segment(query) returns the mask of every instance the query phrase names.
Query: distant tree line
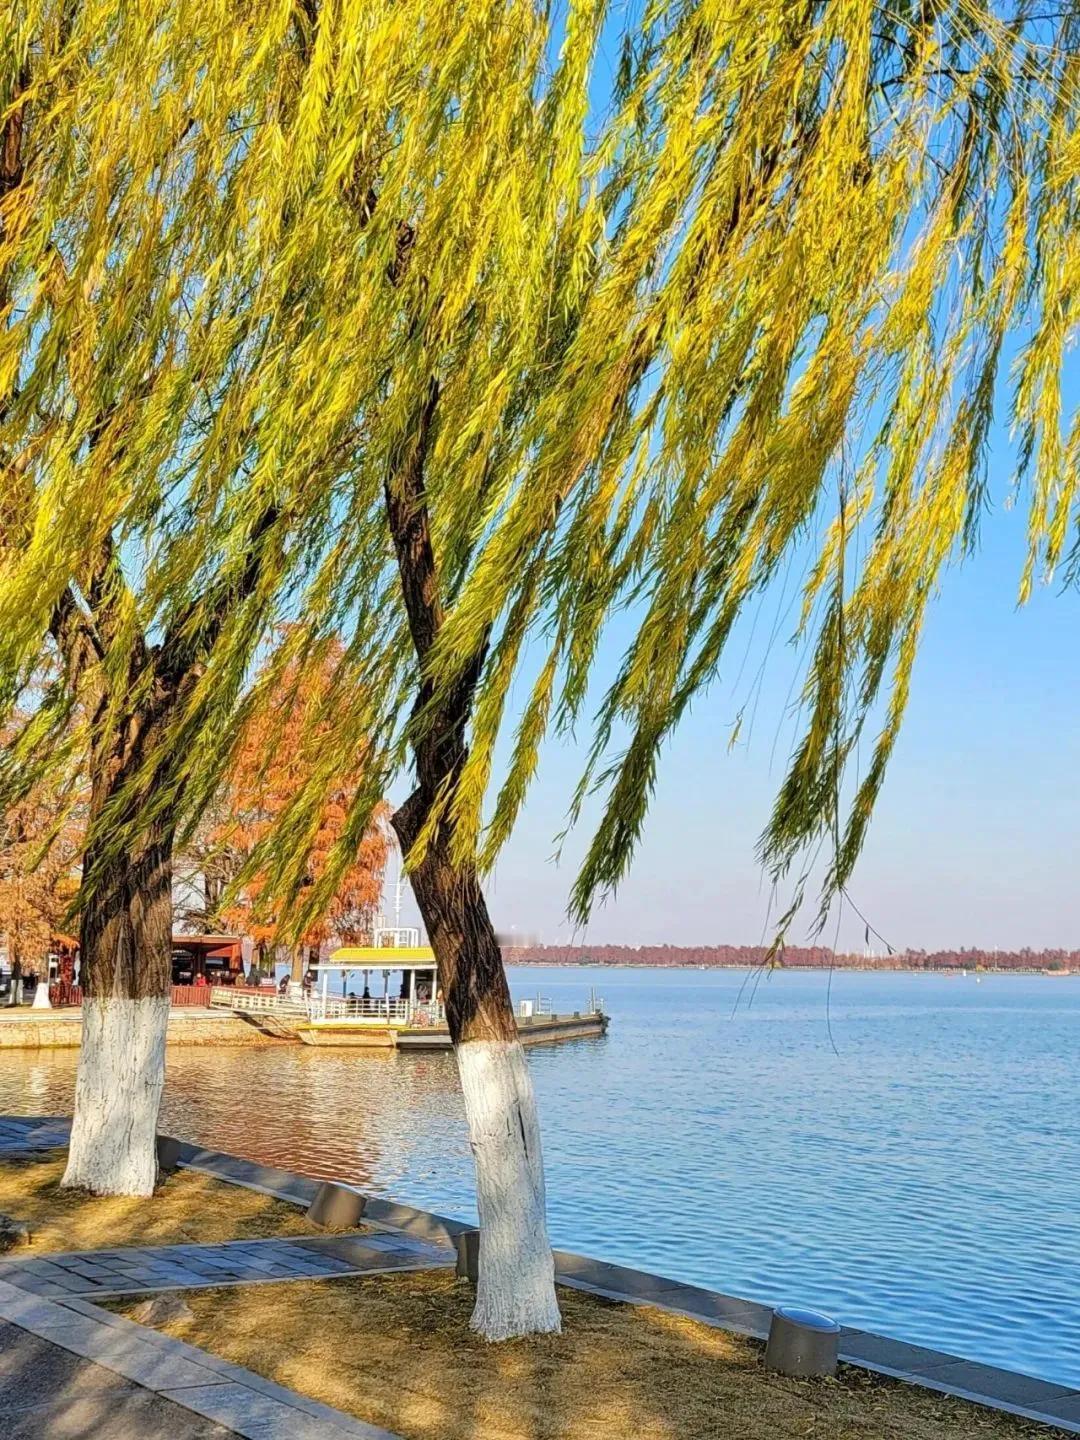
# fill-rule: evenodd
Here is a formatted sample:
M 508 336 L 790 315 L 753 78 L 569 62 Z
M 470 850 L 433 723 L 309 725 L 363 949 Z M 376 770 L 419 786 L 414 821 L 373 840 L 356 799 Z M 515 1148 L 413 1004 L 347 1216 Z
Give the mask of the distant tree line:
M 840 953 L 824 947 L 785 947 L 780 954 L 772 957 L 773 963 L 786 968 L 841 968 L 867 970 L 917 970 L 1080 971 L 1080 950 L 1046 949 L 1037 951 L 1027 947 L 1014 951 L 967 948 L 935 951 L 909 950 L 881 953 Z M 572 965 L 583 964 L 645 966 L 745 968 L 769 963 L 770 951 L 762 946 L 685 946 L 663 945 L 646 946 L 595 945 L 589 946 L 540 946 L 504 948 L 504 958 L 508 964 Z

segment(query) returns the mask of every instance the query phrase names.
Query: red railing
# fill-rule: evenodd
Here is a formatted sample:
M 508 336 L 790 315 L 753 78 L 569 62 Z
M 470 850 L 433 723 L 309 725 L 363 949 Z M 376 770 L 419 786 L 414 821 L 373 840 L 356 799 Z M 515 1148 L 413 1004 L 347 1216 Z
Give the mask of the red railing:
M 210 985 L 194 986 L 196 985 L 182 986 L 173 985 L 171 992 L 171 1002 L 174 1007 L 209 1007 L 210 1003 L 211 989 Z
M 211 990 L 210 985 L 192 986 L 172 986 L 171 991 L 171 1004 L 175 1007 L 209 1007 Z M 49 997 L 52 1005 L 59 1008 L 80 1006 L 82 1002 L 82 992 L 80 986 L 67 982 L 60 982 L 49 987 Z
M 82 992 L 79 986 L 69 981 L 62 981 L 49 986 L 49 1002 L 55 1007 L 77 1007 L 81 1005 L 82 999 Z

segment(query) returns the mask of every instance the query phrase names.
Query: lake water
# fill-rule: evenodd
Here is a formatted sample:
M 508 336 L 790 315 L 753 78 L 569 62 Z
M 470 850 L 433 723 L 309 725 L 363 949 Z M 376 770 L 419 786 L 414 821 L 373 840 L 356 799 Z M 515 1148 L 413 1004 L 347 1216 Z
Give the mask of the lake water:
M 1080 979 L 836 973 L 825 973 L 530 969 L 510 975 L 516 997 L 544 993 L 560 1011 L 584 1008 L 595 985 L 613 1019 L 608 1037 L 530 1050 L 545 1136 L 551 1230 L 555 1244 L 766 1302 L 796 1302 L 823 1309 L 845 1322 L 1080 1387 Z M 373 1191 L 462 1218 L 473 1215 L 471 1166 L 452 1056 L 277 1047 L 264 1050 L 171 1050 L 163 1128 L 210 1146 L 319 1175 L 345 1178 Z M 72 1052 L 0 1052 L 0 1112 L 62 1113 L 70 1110 L 75 1060 Z

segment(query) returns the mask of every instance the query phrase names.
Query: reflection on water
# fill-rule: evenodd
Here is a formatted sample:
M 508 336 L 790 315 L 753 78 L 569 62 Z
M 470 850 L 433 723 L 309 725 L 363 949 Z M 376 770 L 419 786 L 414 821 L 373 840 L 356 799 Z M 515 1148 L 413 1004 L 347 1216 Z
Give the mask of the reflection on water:
M 435 1155 L 455 1155 L 463 1171 L 468 1169 L 468 1148 L 453 1057 L 449 1053 L 403 1056 L 387 1049 L 363 1052 L 295 1046 L 252 1049 L 170 1048 L 161 1129 L 193 1141 L 321 1178 L 345 1179 L 379 1193 L 403 1197 L 403 1185 L 428 1173 Z M 29 1113 L 68 1113 L 72 1104 L 76 1059 L 71 1051 L 38 1052 L 24 1071 L 26 1103 L 18 1107 Z M 7 1096 L 6 1055 L 0 1054 L 0 1088 L 4 1111 L 14 1108 Z
M 544 1128 L 551 1224 L 556 1244 L 770 1302 L 799 1301 L 833 1312 L 845 1321 L 1080 1386 L 1080 1130 L 1075 1057 L 1080 1051 L 1080 981 L 1017 977 L 968 978 L 837 974 L 827 1012 L 825 974 L 776 974 L 738 1002 L 744 976 L 735 972 L 518 972 L 512 979 L 516 994 L 545 992 L 560 1010 L 585 1008 L 590 982 L 599 981 L 614 1021 L 607 1037 L 530 1050 Z M 316 1175 L 346 1178 L 370 1190 L 465 1218 L 473 1213 L 471 1165 L 452 1055 L 338 1051 L 297 1046 L 252 1050 L 171 1049 L 162 1127 L 204 1144 Z M 59 1052 L 0 1052 L 0 1111 L 59 1114 L 70 1110 L 76 1056 Z

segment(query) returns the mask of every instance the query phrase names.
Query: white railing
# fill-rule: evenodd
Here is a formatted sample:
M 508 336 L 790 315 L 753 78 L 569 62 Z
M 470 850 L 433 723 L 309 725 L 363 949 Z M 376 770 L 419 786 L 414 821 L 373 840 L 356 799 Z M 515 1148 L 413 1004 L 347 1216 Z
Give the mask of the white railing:
M 375 1025 L 440 1025 L 445 1023 L 445 1008 L 437 1002 L 416 1002 L 394 997 L 361 998 L 324 995 L 316 991 L 305 999 L 279 995 L 273 992 L 248 990 L 241 987 L 214 987 L 210 998 L 212 1006 L 251 1013 L 274 1015 L 292 1020 L 357 1022 Z
M 210 998 L 211 1006 L 255 1013 L 267 1013 L 294 1016 L 307 1014 L 307 1002 L 280 995 L 275 991 L 247 989 L 243 987 L 213 987 Z
M 337 996 L 324 996 L 316 991 L 308 1002 L 312 1019 L 346 1019 L 388 1023 L 392 1022 L 407 1023 L 410 1005 L 407 1000 L 387 997 L 367 1000 Z
M 383 997 L 364 999 L 316 994 L 308 1001 L 312 1020 L 332 1020 L 376 1024 L 394 1024 L 410 1026 L 440 1025 L 445 1023 L 445 1009 L 440 1003 L 429 1001 L 412 1001 L 401 998 Z

